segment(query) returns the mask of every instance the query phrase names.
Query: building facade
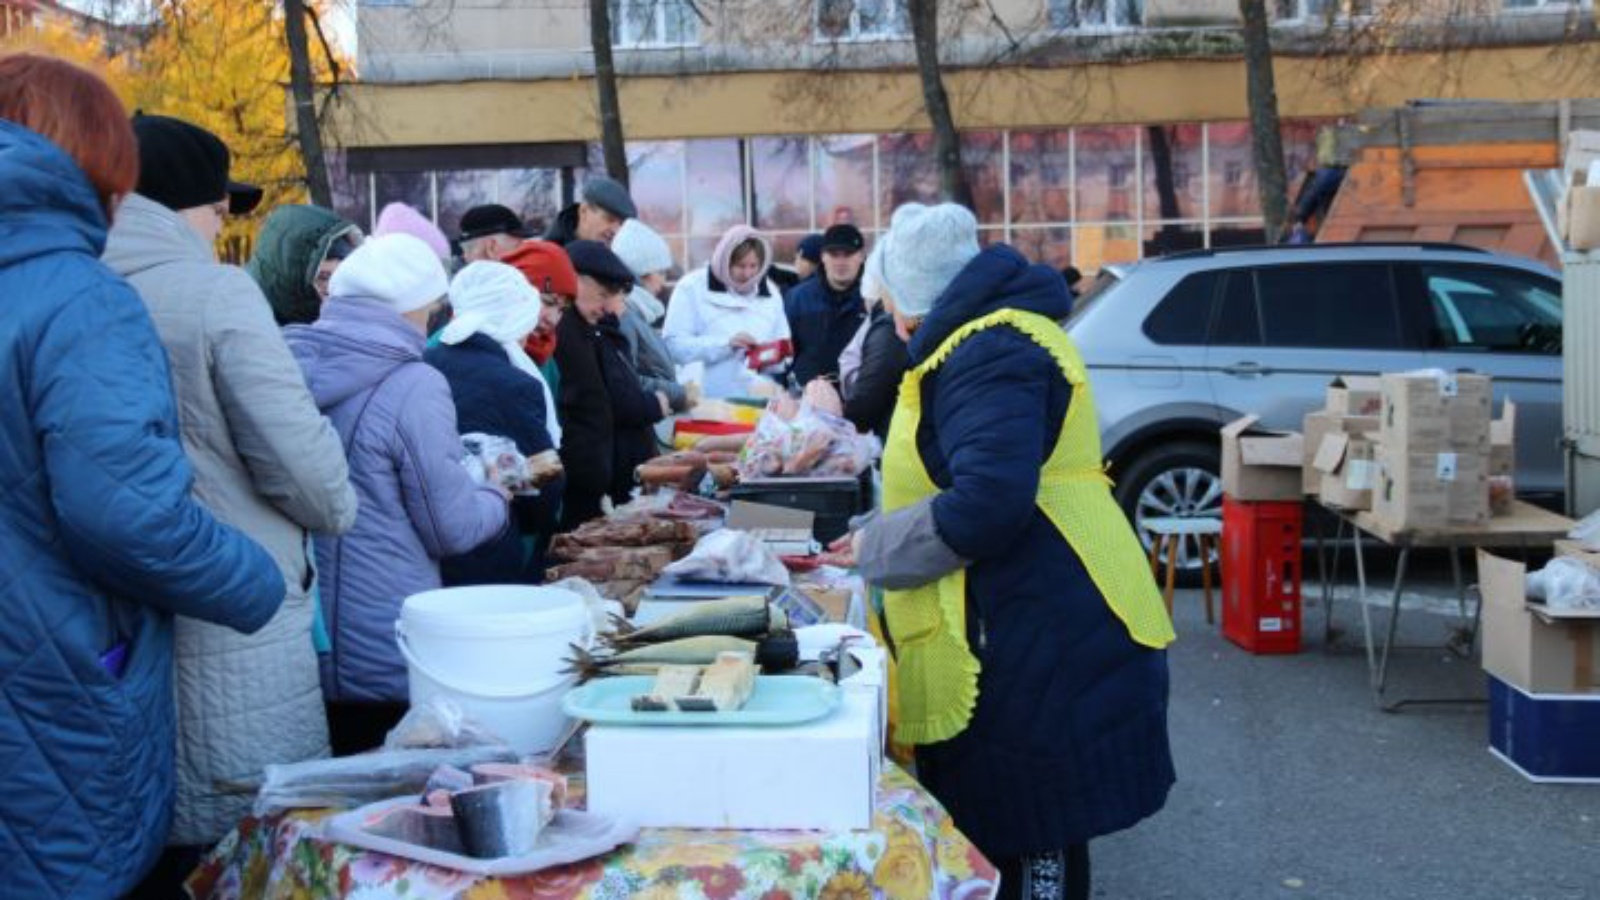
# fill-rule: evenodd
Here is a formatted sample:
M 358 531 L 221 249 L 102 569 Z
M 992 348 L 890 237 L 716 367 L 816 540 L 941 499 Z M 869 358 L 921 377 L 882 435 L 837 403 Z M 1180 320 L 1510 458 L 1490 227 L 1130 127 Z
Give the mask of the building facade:
M 1008 240 L 1038 260 L 1085 269 L 1173 250 L 1261 240 L 1236 0 L 947 0 L 941 6 L 940 51 L 984 240 Z M 612 27 L 633 191 L 644 220 L 668 236 L 684 266 L 701 264 L 724 229 L 742 221 L 771 232 L 785 256 L 804 234 L 844 220 L 876 233 L 900 202 L 935 199 L 939 183 L 902 0 L 611 0 Z M 336 185 L 342 212 L 365 224 L 384 203 L 399 199 L 422 209 L 451 233 L 466 207 L 500 201 L 535 220 L 549 219 L 600 160 L 586 0 L 361 0 L 358 6 L 359 83 L 343 86 L 329 116 L 330 143 L 343 149 Z M 1318 129 L 1369 107 L 1397 105 L 1416 98 L 1527 100 L 1584 96 L 1600 71 L 1590 0 L 1270 0 L 1285 147 L 1292 179 L 1315 161 Z

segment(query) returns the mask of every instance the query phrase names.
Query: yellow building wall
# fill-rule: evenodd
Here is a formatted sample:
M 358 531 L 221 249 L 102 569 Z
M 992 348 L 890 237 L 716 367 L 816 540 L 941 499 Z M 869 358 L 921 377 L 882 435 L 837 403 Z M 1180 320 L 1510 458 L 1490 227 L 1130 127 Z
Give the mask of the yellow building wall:
M 835 72 L 819 73 L 758 72 L 622 79 L 620 86 L 625 131 L 629 140 L 800 134 L 898 132 L 928 129 L 915 72 Z M 1080 124 L 1237 120 L 1247 118 L 1244 66 L 1240 60 L 1160 60 L 1041 69 L 1003 68 L 946 72 L 947 84 L 961 129 L 1057 127 Z M 1276 63 L 1281 115 L 1286 118 L 1334 117 L 1423 97 L 1524 101 L 1593 95 L 1600 64 L 1600 43 L 1567 46 L 1482 49 L 1369 58 L 1358 61 L 1281 58 Z M 460 82 L 415 84 L 360 83 L 343 86 L 328 129 L 335 144 L 348 147 L 413 146 L 599 140 L 592 79 Z

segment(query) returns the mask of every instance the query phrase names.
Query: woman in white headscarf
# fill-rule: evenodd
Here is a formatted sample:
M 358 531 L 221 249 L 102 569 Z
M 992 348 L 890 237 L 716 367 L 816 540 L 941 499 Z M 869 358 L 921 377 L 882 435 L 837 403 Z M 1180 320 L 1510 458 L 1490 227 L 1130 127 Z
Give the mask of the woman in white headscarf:
M 677 284 L 668 307 L 661 335 L 680 366 L 699 361 L 705 365 L 704 395 L 711 397 L 748 396 L 751 392 L 751 353 L 763 354 L 755 363 L 765 373 L 780 374 L 786 364 L 778 345 L 789 342 L 791 335 L 780 291 L 768 277 L 772 261 L 771 246 L 763 235 L 748 226 L 739 225 L 724 234 L 706 267 L 690 272 Z
M 444 374 L 452 389 L 460 432 L 499 435 L 513 440 L 522 455 L 531 456 L 558 448 L 561 435 L 554 399 L 538 367 L 523 349 L 523 342 L 540 324 L 541 316 L 557 315 L 543 304 L 539 293 L 517 269 L 499 262 L 478 261 L 468 265 L 451 281 L 449 297 L 454 319 L 440 332 L 440 344 L 426 353 L 424 360 Z M 538 495 L 518 495 L 512 503 L 514 526 L 498 539 L 468 554 L 442 561 L 443 584 L 540 583 L 543 572 L 543 549 L 556 524 L 564 483 L 560 477 L 539 487 Z

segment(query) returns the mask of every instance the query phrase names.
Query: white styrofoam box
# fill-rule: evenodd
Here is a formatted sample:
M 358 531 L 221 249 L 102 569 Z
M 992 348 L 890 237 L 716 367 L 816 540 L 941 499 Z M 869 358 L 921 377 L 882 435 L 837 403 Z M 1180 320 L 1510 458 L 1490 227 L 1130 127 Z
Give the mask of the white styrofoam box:
M 827 717 L 801 725 L 761 727 L 593 725 L 586 734 L 588 810 L 623 817 L 647 827 L 851 830 L 870 829 L 881 765 L 878 692 L 871 688 L 842 690 L 839 707 Z

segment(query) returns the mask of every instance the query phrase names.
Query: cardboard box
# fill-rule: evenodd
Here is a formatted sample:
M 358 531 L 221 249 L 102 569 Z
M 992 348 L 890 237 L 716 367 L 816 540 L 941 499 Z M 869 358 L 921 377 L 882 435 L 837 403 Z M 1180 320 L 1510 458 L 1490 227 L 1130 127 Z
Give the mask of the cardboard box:
M 1291 432 L 1275 432 L 1258 427 L 1259 416 L 1246 416 L 1222 428 L 1222 474 L 1225 493 L 1239 501 L 1297 501 L 1303 498 L 1302 484 L 1303 440 L 1301 435 Z
M 1551 614 L 1540 605 L 1528 603 L 1526 595 L 1526 565 L 1479 550 L 1477 562 L 1482 611 L 1483 666 L 1486 671 L 1516 687 L 1535 693 L 1600 693 L 1600 671 L 1595 664 L 1600 658 L 1600 619 L 1594 615 L 1565 617 Z
M 1490 674 L 1489 696 L 1490 752 L 1530 781 L 1542 783 L 1600 783 L 1600 694 L 1539 694 L 1527 692 Z
M 1600 570 L 1600 551 L 1587 550 L 1581 541 L 1570 539 L 1563 539 L 1555 542 L 1555 555 L 1559 557 L 1570 557 L 1578 559 L 1595 568 Z
M 852 830 L 870 829 L 881 765 L 880 689 L 842 690 L 838 709 L 823 719 L 794 726 L 700 727 L 656 727 L 595 724 L 586 734 L 586 770 L 589 811 L 631 819 L 644 827 Z
M 1371 509 L 1373 489 L 1377 479 L 1374 442 L 1367 437 L 1336 433 L 1326 435 L 1313 463 L 1321 478 L 1318 493 L 1324 503 L 1335 508 L 1355 511 Z
M 1517 410 L 1514 402 L 1508 397 L 1504 402 L 1501 416 L 1490 423 L 1490 476 L 1514 476 L 1516 464 L 1515 441 L 1516 417 Z
M 1328 387 L 1325 411 L 1340 416 L 1376 416 L 1380 414 L 1382 405 L 1382 383 L 1380 376 L 1344 375 L 1335 378 Z
M 1489 377 L 1464 374 L 1445 375 L 1398 374 L 1383 376 L 1383 400 L 1379 439 L 1387 447 L 1401 453 L 1489 453 L 1492 387 Z
M 1600 131 L 1579 129 L 1569 132 L 1563 154 L 1564 184 L 1583 183 L 1592 163 L 1600 160 Z
M 1407 531 L 1426 531 L 1486 522 L 1490 516 L 1486 454 L 1426 453 L 1403 453 L 1381 443 L 1375 453 L 1378 469 L 1371 509 L 1375 517 L 1396 530 Z
M 1365 416 L 1344 416 L 1324 411 L 1320 411 L 1306 415 L 1303 425 L 1303 490 L 1307 495 L 1316 495 L 1320 490 L 1322 474 L 1315 466 L 1315 458 L 1325 437 L 1336 432 L 1354 435 L 1373 433 L 1379 431 L 1380 421 L 1379 415 Z

